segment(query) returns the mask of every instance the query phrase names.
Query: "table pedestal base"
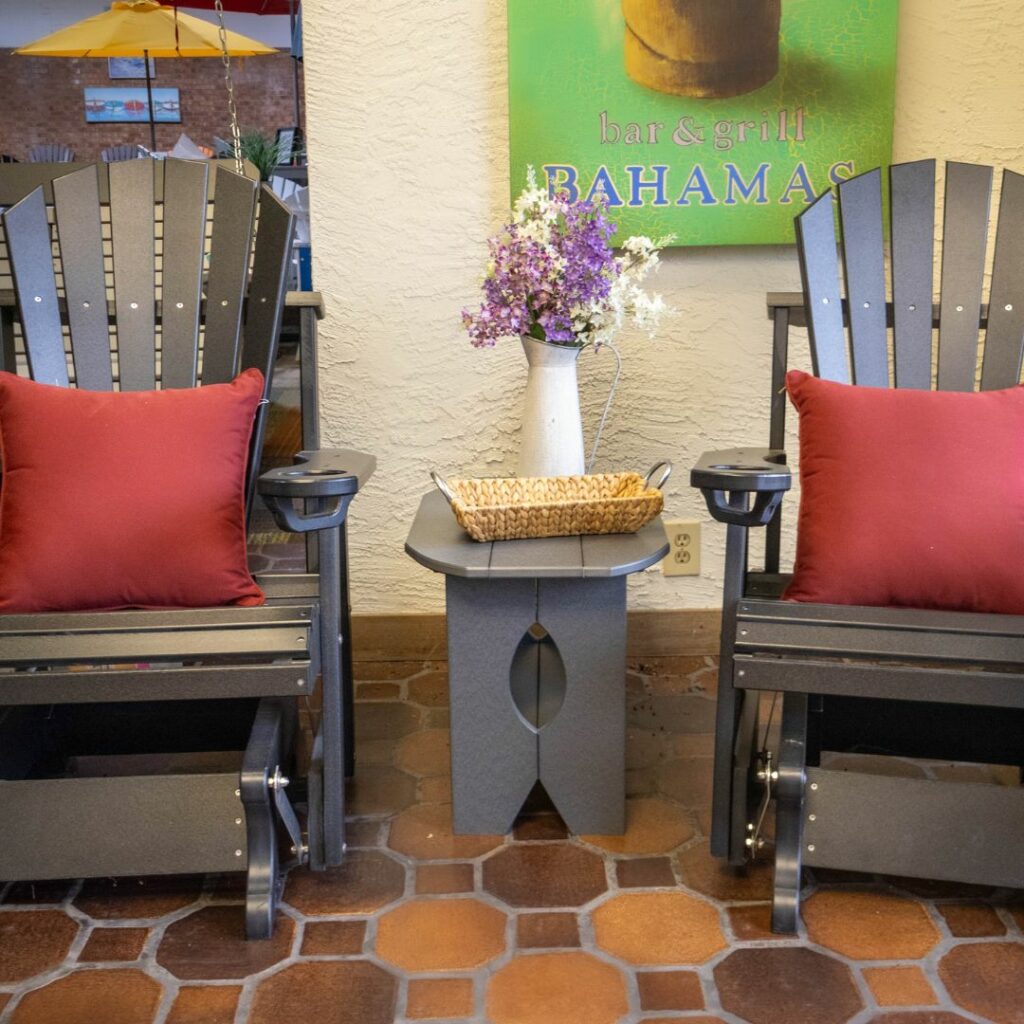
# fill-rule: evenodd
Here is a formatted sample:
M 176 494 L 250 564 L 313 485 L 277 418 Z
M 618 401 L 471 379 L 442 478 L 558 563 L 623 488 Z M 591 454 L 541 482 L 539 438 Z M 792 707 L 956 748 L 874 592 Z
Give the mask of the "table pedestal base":
M 539 779 L 572 833 L 621 834 L 624 830 L 626 576 L 585 578 L 470 579 L 446 576 L 454 827 L 459 834 L 506 833 Z

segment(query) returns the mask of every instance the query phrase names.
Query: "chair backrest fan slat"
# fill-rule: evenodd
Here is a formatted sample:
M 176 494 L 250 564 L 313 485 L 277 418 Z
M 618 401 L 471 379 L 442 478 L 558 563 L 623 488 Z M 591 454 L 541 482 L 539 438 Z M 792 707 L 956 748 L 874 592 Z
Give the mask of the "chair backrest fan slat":
M 258 368 L 264 375 L 267 390 L 270 385 L 284 306 L 295 216 L 266 185 L 260 189 L 259 219 L 245 319 L 240 369 Z M 253 453 L 262 451 L 266 404 L 259 408 L 253 432 Z M 247 490 L 247 507 L 252 508 L 256 477 L 253 467 L 258 460 L 251 458 Z
M 973 391 L 975 386 L 992 175 L 992 167 L 950 162 L 947 166 L 943 232 L 938 359 L 938 390 Z
M 162 311 L 161 384 L 166 388 L 195 386 L 197 379 L 199 332 L 207 205 L 207 164 L 199 161 L 175 161 L 166 165 L 164 183 L 162 268 Z
M 209 263 L 206 291 L 207 298 L 202 367 L 202 384 L 228 382 L 237 372 L 240 358 L 243 302 L 251 252 L 258 183 L 250 179 L 234 174 L 217 172 L 215 184 Z
M 832 193 L 827 191 L 806 209 L 795 221 L 804 293 L 808 305 L 807 322 L 814 374 L 825 379 L 841 382 L 850 382 L 850 375 L 844 326 L 839 264 Z
M 67 312 L 76 382 L 78 387 L 93 390 L 112 390 L 111 350 L 99 191 L 98 166 L 90 166 L 53 180 L 55 220 L 57 226 Z
M 154 175 L 163 171 L 162 161 L 138 160 L 109 164 L 111 234 L 117 331 L 117 353 L 121 391 L 149 390 L 156 387 L 155 336 L 155 202 Z
M 988 324 L 985 339 L 981 384 L 982 389 L 1002 388 L 1015 385 L 1020 381 L 1024 340 L 1024 175 L 1007 170 L 1003 174 L 991 281 Z
M 4 212 L 3 221 L 11 270 L 15 288 L 20 298 L 20 315 L 24 344 L 30 373 L 35 380 L 52 385 L 69 386 L 69 377 L 64 345 L 56 279 L 54 272 L 52 239 L 43 190 L 38 188 Z
M 862 385 L 884 387 L 889 385 L 888 356 L 888 338 L 886 322 L 886 287 L 883 240 L 881 173 L 876 169 L 844 182 L 839 189 L 839 202 L 842 233 L 842 246 L 852 357 L 852 382 Z
M 895 386 L 902 388 L 929 390 L 932 386 L 934 245 L 936 164 L 933 159 L 891 166 L 890 171 L 890 222 L 893 311 L 893 354 Z

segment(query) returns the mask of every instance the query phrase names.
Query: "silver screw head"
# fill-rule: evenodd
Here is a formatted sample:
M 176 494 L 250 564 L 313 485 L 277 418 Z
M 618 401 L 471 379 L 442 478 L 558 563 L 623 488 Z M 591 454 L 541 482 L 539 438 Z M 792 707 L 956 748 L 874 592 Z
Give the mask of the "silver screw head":
M 812 791 L 816 791 L 818 788 L 818 784 L 816 783 L 811 783 L 810 788 Z
M 816 848 L 814 844 L 808 844 L 807 849 L 810 852 L 814 852 Z
M 961 304 L 956 306 L 956 311 L 959 312 L 963 312 L 964 308 Z
M 240 858 L 242 855 L 242 850 L 240 849 L 236 849 L 235 852 L 235 857 Z
M 138 309 L 138 303 L 136 302 L 131 302 L 130 304 L 130 308 L 134 310 Z
M 34 296 L 34 302 L 39 303 L 43 302 L 42 301 L 42 297 L 37 295 L 38 296 Z

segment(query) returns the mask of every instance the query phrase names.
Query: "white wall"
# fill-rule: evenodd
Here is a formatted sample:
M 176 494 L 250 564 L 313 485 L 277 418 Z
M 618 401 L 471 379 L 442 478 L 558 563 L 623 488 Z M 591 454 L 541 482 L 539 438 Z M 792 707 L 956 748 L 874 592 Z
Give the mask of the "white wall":
M 0 49 L 21 46 L 73 23 L 110 8 L 110 0 L 0 0 Z M 279 48 L 290 48 L 291 42 L 289 20 L 286 16 L 260 16 L 228 13 L 225 20 L 228 28 Z M 203 10 L 191 10 L 182 5 L 182 10 L 189 14 L 211 21 L 215 20 L 215 12 Z
M 513 469 L 525 363 L 515 341 L 486 352 L 471 349 L 459 323 L 459 310 L 475 301 L 487 237 L 507 216 L 508 188 L 505 0 L 390 0 L 340 7 L 335 0 L 303 0 L 316 283 L 326 296 L 329 315 L 321 327 L 324 442 L 366 448 L 379 456 L 379 473 L 352 509 L 354 603 L 358 612 L 440 610 L 442 581 L 406 558 L 401 547 L 431 467 L 469 474 L 499 474 Z M 702 577 L 666 579 L 654 571 L 630 581 L 634 608 L 708 607 L 719 603 L 724 528 L 709 523 L 698 496 L 686 486 L 687 469 L 703 448 L 767 440 L 770 338 L 764 292 L 799 289 L 795 252 L 789 247 L 674 250 L 668 254 L 656 284 L 678 313 L 656 342 L 624 336 L 625 374 L 600 460 L 604 467 L 642 468 L 667 455 L 678 467 L 667 494 L 668 515 L 705 520 Z M 895 160 L 933 156 L 993 162 L 1024 168 L 1024 6 L 1016 0 L 902 0 L 900 25 Z M 594 424 L 611 360 L 584 354 L 581 367 L 586 420 Z M 791 365 L 808 365 L 805 348 L 797 344 Z

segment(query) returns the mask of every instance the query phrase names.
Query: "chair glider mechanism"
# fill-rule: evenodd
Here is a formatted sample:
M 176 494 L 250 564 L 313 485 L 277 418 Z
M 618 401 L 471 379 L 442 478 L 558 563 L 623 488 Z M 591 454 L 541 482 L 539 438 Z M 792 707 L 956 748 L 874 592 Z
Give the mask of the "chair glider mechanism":
M 837 186 L 842 246 L 837 244 L 833 197 L 827 192 L 796 218 L 804 294 L 769 294 L 769 316 L 774 324 L 770 447 L 705 453 L 690 473 L 713 518 L 727 525 L 711 830 L 711 852 L 738 868 L 774 846 L 773 931 L 798 930 L 802 866 L 1024 888 L 1024 637 L 1024 615 L 780 600 L 791 578 L 778 567 L 783 496 L 792 484 L 783 451 L 786 403 L 783 392 L 790 326 L 807 326 L 815 377 L 842 383 L 914 389 L 971 392 L 980 366 L 980 391 L 1012 387 L 1019 382 L 1023 342 L 1024 279 L 1015 256 L 1024 237 L 1024 176 L 1006 171 L 1003 177 L 989 303 L 981 304 L 992 168 L 951 162 L 946 167 L 943 238 L 957 240 L 942 252 L 942 298 L 932 303 L 936 162 L 922 161 L 890 167 L 892 301 L 887 301 L 880 170 L 870 171 Z M 989 782 L 950 780 L 916 766 L 905 772 L 880 756 L 1001 766 Z M 764 568 L 748 566 L 748 535 L 751 528 L 766 527 Z M 782 707 L 776 751 L 771 715 L 780 696 Z M 760 721 L 763 696 L 772 695 L 767 723 Z M 775 838 L 764 826 L 775 802 Z M 935 326 L 941 331 L 936 364 L 932 338 Z
M 271 935 L 281 880 L 278 845 L 282 836 L 291 861 L 319 869 L 341 863 L 344 854 L 345 696 L 350 684 L 340 643 L 347 623 L 347 566 L 344 531 L 349 504 L 376 468 L 372 455 L 336 450 L 300 451 L 294 464 L 257 475 L 285 298 L 294 217 L 269 190 L 242 176 L 198 162 L 167 159 L 86 166 L 32 191 L 2 214 L 3 235 L 18 307 L 19 345 L 0 319 L 0 366 L 61 387 L 124 392 L 228 383 L 244 370 L 260 369 L 265 383 L 250 443 L 245 493 L 247 516 L 259 492 L 282 530 L 316 536 L 308 571 L 256 574 L 266 600 L 263 605 L 0 614 L 0 880 L 247 872 L 246 932 L 253 939 Z M 309 701 L 320 680 L 321 705 L 308 760 L 297 751 L 300 701 Z M 305 832 L 293 807 L 306 804 Z M 113 259 L 114 288 L 105 267 Z M 158 359 L 153 338 L 163 337 Z

